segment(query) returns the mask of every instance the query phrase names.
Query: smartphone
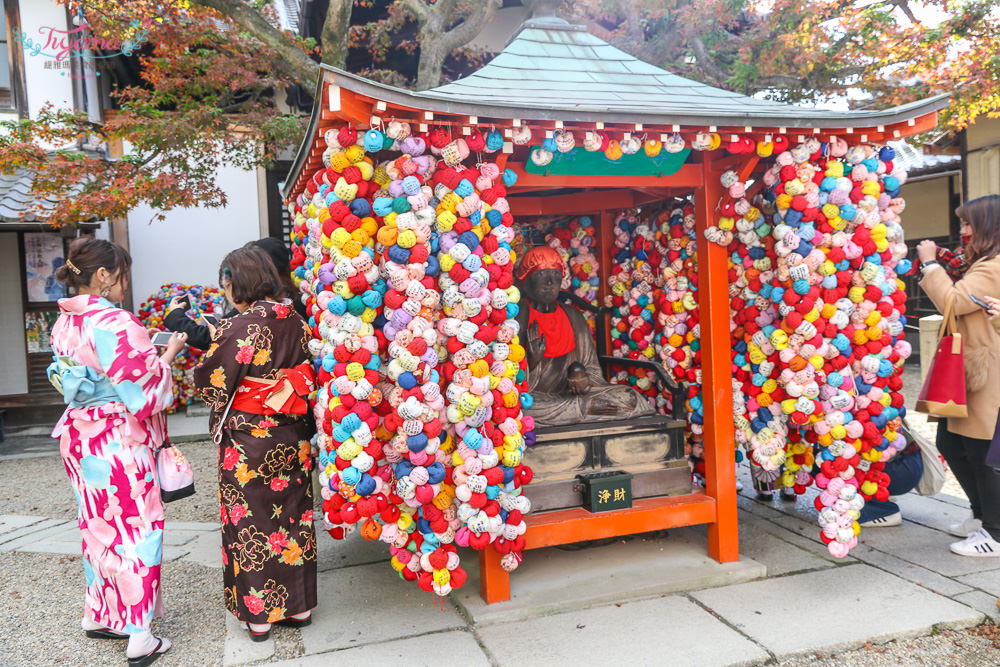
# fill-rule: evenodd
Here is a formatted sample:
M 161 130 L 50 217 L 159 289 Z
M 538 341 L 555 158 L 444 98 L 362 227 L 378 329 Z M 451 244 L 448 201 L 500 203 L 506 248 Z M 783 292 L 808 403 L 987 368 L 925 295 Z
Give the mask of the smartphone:
M 196 321 L 202 318 L 202 313 L 198 303 L 195 299 L 191 299 L 189 295 L 184 295 L 188 305 L 188 310 L 192 312 Z
M 206 323 L 216 327 L 218 326 L 218 320 L 214 314 L 205 314 L 200 308 L 197 301 L 187 296 L 190 311 L 194 314 L 194 321 L 199 322 Z
M 990 311 L 990 305 L 982 299 L 974 295 L 970 294 L 969 296 L 973 303 L 986 311 Z
M 164 347 L 167 346 L 172 336 L 172 332 L 162 331 L 154 334 L 151 339 L 152 343 L 156 346 Z

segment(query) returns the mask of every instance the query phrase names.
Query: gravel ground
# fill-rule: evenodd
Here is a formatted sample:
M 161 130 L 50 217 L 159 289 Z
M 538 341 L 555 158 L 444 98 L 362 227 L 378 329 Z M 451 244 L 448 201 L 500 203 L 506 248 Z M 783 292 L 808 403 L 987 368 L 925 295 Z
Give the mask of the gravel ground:
M 22 553 L 0 553 L 0 657 L 0 666 L 68 664 L 121 665 L 126 642 L 86 639 L 79 625 L 82 614 L 83 576 L 81 557 Z M 176 561 L 163 564 L 166 617 L 154 620 L 153 633 L 170 638 L 173 646 L 157 665 L 217 665 L 222 663 L 226 621 L 222 598 L 221 569 Z M 55 456 L 0 461 L 0 506 L 6 512 L 61 519 L 76 518 L 77 504 L 60 458 Z M 180 444 L 195 471 L 196 495 L 166 505 L 167 521 L 218 522 L 217 445 L 210 441 Z M 303 653 L 300 631 L 288 628 L 274 628 L 275 661 L 295 658 Z M 30 631 L 22 633 L 24 619 L 31 619 Z
M 0 463 L 0 505 L 5 512 L 58 519 L 72 519 L 77 517 L 77 504 L 62 461 L 58 455 L 35 458 L 7 460 Z M 210 441 L 186 443 L 179 446 L 191 463 L 195 473 L 196 495 L 168 504 L 166 508 L 167 521 L 190 521 L 209 522 L 218 520 L 218 490 L 216 466 L 218 446 Z
M 21 553 L 0 553 L 0 598 L 4 612 L 0 627 L 0 665 L 42 665 L 63 664 L 122 665 L 126 642 L 85 638 L 80 626 L 83 603 L 83 571 L 80 557 Z M 175 561 L 163 565 L 166 617 L 154 620 L 153 632 L 171 639 L 173 647 L 157 664 L 170 665 L 208 665 L 221 663 L 225 632 L 225 620 L 221 605 L 221 570 Z
M 1000 628 L 990 625 L 963 631 L 943 631 L 935 635 L 913 639 L 897 640 L 884 644 L 869 644 L 862 648 L 834 655 L 826 654 L 810 654 L 776 662 L 780 667 L 841 667 L 848 665 L 861 667 L 891 665 L 915 665 L 939 667 L 991 667 L 1000 663 L 1000 644 L 997 639 Z

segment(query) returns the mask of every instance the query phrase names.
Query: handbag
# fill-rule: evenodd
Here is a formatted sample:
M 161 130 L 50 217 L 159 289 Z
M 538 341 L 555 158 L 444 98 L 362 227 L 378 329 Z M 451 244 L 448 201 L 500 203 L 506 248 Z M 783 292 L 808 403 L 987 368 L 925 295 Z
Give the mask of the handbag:
M 942 459 L 935 442 L 925 437 L 918 432 L 910 428 L 904 420 L 903 431 L 904 437 L 909 441 L 916 443 L 919 448 L 923 465 L 923 474 L 915 489 L 918 494 L 930 496 L 940 492 L 946 480 L 946 471 Z
M 954 298 L 949 298 L 941 324 L 938 347 L 923 384 L 915 409 L 921 412 L 937 417 L 954 418 L 966 418 L 968 413 L 963 341 L 962 335 L 958 333 L 954 311 Z
M 164 503 L 172 502 L 195 494 L 193 469 L 190 463 L 177 447 L 167 442 L 158 450 L 156 458 L 157 472 L 161 494 L 161 498 Z

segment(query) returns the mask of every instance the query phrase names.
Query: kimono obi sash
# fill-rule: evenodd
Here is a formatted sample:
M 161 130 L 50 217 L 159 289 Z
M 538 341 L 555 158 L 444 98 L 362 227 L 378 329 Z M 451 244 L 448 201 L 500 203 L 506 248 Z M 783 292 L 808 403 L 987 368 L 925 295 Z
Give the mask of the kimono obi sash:
M 313 391 L 315 375 L 312 365 L 307 361 L 292 368 L 281 369 L 283 375 L 277 379 L 269 380 L 261 378 L 247 377 L 238 385 L 232 405 L 232 409 L 253 414 L 268 415 L 278 414 L 295 415 L 306 415 L 309 409 L 308 396 Z
M 72 408 L 103 406 L 115 402 L 124 402 L 108 376 L 91 367 L 66 356 L 54 356 L 54 360 L 47 368 L 47 377 L 56 390 L 62 394 L 65 403 Z

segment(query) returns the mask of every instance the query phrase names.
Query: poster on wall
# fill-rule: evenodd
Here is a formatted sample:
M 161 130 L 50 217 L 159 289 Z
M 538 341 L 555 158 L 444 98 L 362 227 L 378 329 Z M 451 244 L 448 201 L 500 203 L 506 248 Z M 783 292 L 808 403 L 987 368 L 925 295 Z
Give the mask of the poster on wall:
M 59 311 L 25 312 L 25 329 L 28 352 L 30 354 L 51 352 L 50 337 L 51 330 L 59 315 Z
M 29 302 L 53 302 L 65 296 L 65 286 L 55 279 L 55 272 L 65 262 L 63 239 L 58 234 L 40 233 L 25 233 L 24 238 L 27 296 Z

